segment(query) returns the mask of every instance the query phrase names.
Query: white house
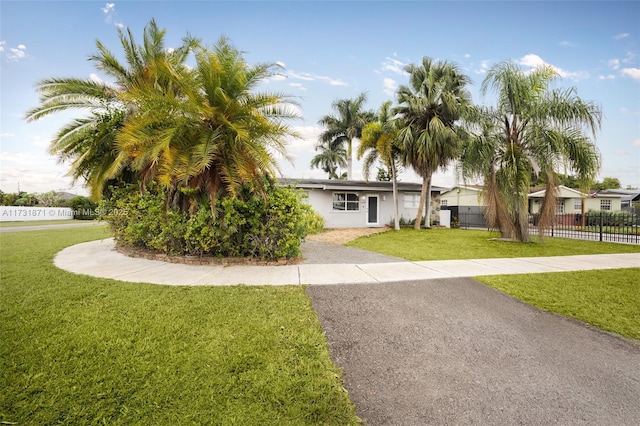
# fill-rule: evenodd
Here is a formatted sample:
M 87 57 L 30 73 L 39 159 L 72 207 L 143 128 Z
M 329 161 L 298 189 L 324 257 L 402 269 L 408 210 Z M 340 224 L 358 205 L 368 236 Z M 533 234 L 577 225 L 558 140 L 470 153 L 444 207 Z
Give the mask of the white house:
M 393 223 L 393 201 L 392 182 L 314 179 L 279 179 L 282 184 L 290 185 L 303 190 L 308 196 L 308 201 L 314 209 L 324 217 L 326 228 L 369 227 L 382 227 Z M 421 184 L 415 183 L 398 182 L 398 212 L 399 216 L 408 220 L 416 218 L 420 197 Z M 431 207 L 432 218 L 438 220 L 440 192 L 445 188 L 432 186 L 431 194 L 432 198 Z
M 591 210 L 600 211 L 621 211 L 621 202 L 622 196 L 618 194 L 606 194 L 602 193 L 586 194 L 574 189 L 559 185 L 557 195 L 557 215 L 570 214 L 577 214 Z M 542 205 L 545 194 L 545 189 L 529 194 L 529 213 L 534 214 L 539 213 Z M 584 210 L 582 205 L 584 199 Z
M 457 221 L 460 227 L 478 227 L 482 228 L 486 227 L 483 210 L 484 202 L 482 198 L 482 186 L 456 186 L 444 192 L 440 196 L 440 200 L 441 210 L 450 210 L 452 220 Z

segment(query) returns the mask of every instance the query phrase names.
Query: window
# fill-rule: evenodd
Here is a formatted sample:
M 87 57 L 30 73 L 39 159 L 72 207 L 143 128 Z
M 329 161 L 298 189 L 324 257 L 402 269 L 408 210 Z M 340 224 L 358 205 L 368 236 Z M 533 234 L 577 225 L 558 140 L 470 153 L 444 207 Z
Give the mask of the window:
M 583 210 L 582 209 L 582 200 L 580 199 L 575 199 L 574 202 L 574 210 L 579 211 Z
M 413 194 L 409 193 L 410 194 L 404 194 L 404 208 L 413 208 L 417 209 L 419 207 L 420 201 L 420 194 L 418 193 Z
M 556 214 L 564 214 L 564 200 L 558 200 L 556 207 Z
M 602 199 L 604 200 L 600 200 L 600 210 L 606 211 L 610 211 L 611 209 L 611 200 L 610 200 Z
M 440 201 L 441 207 L 443 208 L 448 206 L 448 200 L 444 199 Z
M 333 195 L 333 211 L 359 211 L 359 197 L 357 193 L 341 192 L 334 192 Z

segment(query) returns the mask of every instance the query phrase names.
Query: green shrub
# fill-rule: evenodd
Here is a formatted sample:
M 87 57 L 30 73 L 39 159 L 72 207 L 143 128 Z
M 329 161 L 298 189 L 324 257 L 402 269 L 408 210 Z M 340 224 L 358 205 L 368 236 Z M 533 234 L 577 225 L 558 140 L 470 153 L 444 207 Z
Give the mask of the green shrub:
M 88 197 L 82 196 L 76 196 L 69 201 L 69 206 L 73 211 L 73 218 L 79 220 L 95 220 L 98 214 L 97 209 L 97 204 L 89 199 Z
M 104 214 L 103 218 L 111 224 L 116 242 L 128 246 L 149 249 L 169 254 L 196 255 L 213 255 L 223 257 L 248 257 L 267 260 L 300 256 L 300 243 L 309 232 L 317 232 L 323 228 L 324 220 L 308 205 L 303 202 L 301 192 L 292 188 L 278 186 L 267 181 L 264 194 L 255 194 L 245 188 L 238 194 L 220 198 L 215 205 L 216 216 L 212 218 L 210 205 L 204 201 L 189 212 L 167 208 L 166 195 L 162 193 L 148 193 L 143 195 L 131 187 L 113 190 L 113 196 L 101 204 L 100 209 Z

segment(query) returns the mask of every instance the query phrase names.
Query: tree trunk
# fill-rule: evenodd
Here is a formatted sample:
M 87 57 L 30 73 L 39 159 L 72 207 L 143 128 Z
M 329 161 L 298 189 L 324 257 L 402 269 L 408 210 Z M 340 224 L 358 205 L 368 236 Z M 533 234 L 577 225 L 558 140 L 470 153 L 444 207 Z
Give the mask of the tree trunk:
M 400 229 L 398 213 L 398 202 L 397 185 L 396 170 L 395 163 L 393 162 L 391 163 L 392 185 L 393 196 L 394 214 L 394 230 L 398 230 Z
M 431 193 L 432 179 L 431 175 L 430 175 L 427 180 L 427 189 L 426 193 L 425 206 L 426 211 L 425 214 L 425 227 L 430 229 L 431 225 Z
M 352 140 L 349 140 L 347 146 L 347 180 L 352 180 Z
M 421 190 L 421 194 L 416 220 L 414 225 L 414 229 L 418 230 L 421 228 L 421 224 L 425 202 L 427 186 L 428 185 L 427 178 L 423 177 L 422 187 Z

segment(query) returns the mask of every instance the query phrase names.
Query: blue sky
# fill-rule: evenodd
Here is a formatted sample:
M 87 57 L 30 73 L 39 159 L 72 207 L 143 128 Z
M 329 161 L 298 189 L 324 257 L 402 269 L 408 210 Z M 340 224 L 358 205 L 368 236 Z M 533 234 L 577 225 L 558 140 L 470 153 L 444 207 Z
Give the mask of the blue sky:
M 395 87 L 409 80 L 402 70 L 403 65 L 419 62 L 423 56 L 454 62 L 474 81 L 470 89 L 474 102 L 480 104 L 492 102 L 479 96 L 479 87 L 489 66 L 505 60 L 517 61 L 526 69 L 544 63 L 554 66 L 563 77 L 558 86 L 575 86 L 583 99 L 598 102 L 605 116 L 596 140 L 604 164 L 599 177 L 618 177 L 624 186 L 640 187 L 640 2 L 386 2 L 264 1 L 260 2 L 168 1 L 78 1 L 0 1 L 0 97 L 0 189 L 8 193 L 20 190 L 39 192 L 64 189 L 74 193 L 87 193 L 80 184 L 73 187 L 65 175 L 69 168 L 47 154 L 47 145 L 58 129 L 75 115 L 63 114 L 28 124 L 23 118 L 25 112 L 39 103 L 34 83 L 46 77 L 104 77 L 86 59 L 96 51 L 95 43 L 98 39 L 119 55 L 120 51 L 116 27 L 128 27 L 139 41 L 144 27 L 152 17 L 167 30 L 167 47 L 177 46 L 187 32 L 212 45 L 224 34 L 244 54 L 249 63 L 278 62 L 285 65 L 284 77 L 265 82 L 261 90 L 278 91 L 297 97 L 303 118 L 291 123 L 305 139 L 290 142 L 289 149 L 294 163 L 281 162 L 283 173 L 290 177 L 326 177 L 324 173 L 309 167 L 319 132 L 318 119 L 331 111 L 332 100 L 350 98 L 367 91 L 369 109 L 376 109 L 386 100 L 393 100 Z M 436 175 L 434 185 L 452 186 L 457 182 L 452 168 Z M 399 177 L 405 181 L 418 181 L 414 174 L 407 172 Z M 354 164 L 354 177 L 362 177 L 360 163 Z

